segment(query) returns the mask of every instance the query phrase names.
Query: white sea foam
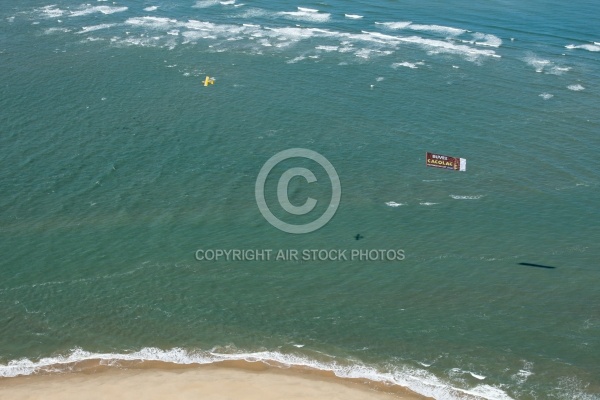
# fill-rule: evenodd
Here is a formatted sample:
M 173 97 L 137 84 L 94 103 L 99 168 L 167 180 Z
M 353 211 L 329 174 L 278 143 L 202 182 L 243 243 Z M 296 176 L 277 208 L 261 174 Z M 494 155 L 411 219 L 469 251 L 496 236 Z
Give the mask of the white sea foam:
M 299 56 L 297 57 L 296 57 L 285 62 L 289 64 L 294 64 L 307 58 L 304 56 Z
M 436 25 L 409 24 L 408 28 L 412 30 L 429 32 L 451 36 L 457 36 L 467 32 L 465 29 L 456 28 L 452 27 Z
M 567 89 L 574 91 L 581 91 L 585 89 L 586 88 L 579 84 L 572 84 L 567 86 Z
M 48 28 L 43 32 L 48 35 L 51 34 L 60 33 L 64 33 L 71 32 L 71 29 L 60 27 L 51 27 L 53 28 Z
M 103 38 L 88 36 L 90 37 L 86 37 L 82 42 L 90 42 L 103 41 L 107 39 Z M 94 203 L 91 205 L 95 205 L 97 203 Z
M 571 70 L 571 67 L 564 67 L 556 66 L 552 66 L 549 70 L 545 71 L 547 74 L 558 75 L 562 75 L 562 74 Z
M 543 93 L 538 96 L 543 98 L 541 99 L 548 100 L 554 97 L 554 95 L 549 93 Z
M 520 369 L 517 373 L 512 376 L 512 378 L 520 384 L 523 384 L 528 378 L 530 376 L 534 374 L 532 371 L 533 367 L 533 362 L 523 361 L 524 365 L 522 369 Z
M 482 46 L 499 47 L 501 46 L 502 42 L 502 40 L 496 36 L 491 34 L 486 34 L 477 32 L 473 34 L 473 38 L 474 44 Z
M 361 34 L 347 34 L 346 37 L 353 40 L 373 42 L 376 43 L 388 45 L 398 45 L 400 42 L 400 37 L 397 36 L 384 34 L 377 32 L 361 31 Z M 344 34 L 341 35 L 344 36 Z
M 276 38 L 280 40 L 292 41 L 296 42 L 297 41 L 303 40 L 315 37 L 325 37 L 331 34 L 329 31 L 312 28 L 286 27 L 278 28 L 274 28 L 266 27 L 263 33 L 268 36 Z
M 320 46 L 316 46 L 315 49 L 320 50 L 322 50 L 328 52 L 338 51 L 339 47 L 340 46 L 332 46 L 318 45 Z
M 384 51 L 375 49 L 367 48 L 360 48 L 362 49 L 357 49 L 354 54 L 357 57 L 365 59 L 369 59 L 373 56 L 382 56 L 389 55 L 393 53 L 392 51 Z
M 238 34 L 246 30 L 247 28 L 243 26 L 236 25 L 216 24 L 209 22 L 193 20 L 190 20 L 187 22 L 180 25 L 191 30 L 203 31 L 204 32 L 211 35 L 216 35 L 220 37 L 227 37 Z
M 39 8 L 38 8 L 34 10 L 43 16 L 43 17 L 50 18 L 57 18 L 63 15 L 67 11 L 59 9 L 56 5 L 49 5 Z
M 316 22 L 321 23 L 329 21 L 331 14 L 327 13 L 321 13 L 313 11 L 304 11 L 298 10 L 300 11 L 288 12 L 279 12 L 276 14 L 288 19 L 301 21 L 312 22 Z
M 446 41 L 422 38 L 417 36 L 411 36 L 409 37 L 400 37 L 399 40 L 403 42 L 416 44 L 428 49 L 430 54 L 436 54 L 440 53 L 455 54 L 465 56 L 468 61 L 475 61 L 481 57 L 501 57 L 496 54 L 494 50 L 482 49 L 478 49 L 465 45 L 454 44 Z
M 130 18 L 125 21 L 125 24 L 136 26 L 140 26 L 148 28 L 157 29 L 162 29 L 166 30 L 180 26 L 180 23 L 175 19 L 171 19 L 164 17 L 143 16 L 145 17 L 136 17 Z
M 440 203 L 426 202 L 421 202 L 418 204 L 425 206 L 430 206 L 435 205 Z
M 223 39 L 229 42 L 244 40 L 252 41 L 256 39 L 257 46 L 248 46 L 257 51 L 265 47 L 276 49 L 286 48 L 300 41 L 312 38 L 323 38 L 328 40 L 314 45 L 317 49 L 328 52 L 351 53 L 361 59 L 366 59 L 393 54 L 400 45 L 407 44 L 416 45 L 423 48 L 430 54 L 447 53 L 460 55 L 473 62 L 480 57 L 499 57 L 493 50 L 481 49 L 463 44 L 458 44 L 448 40 L 426 39 L 419 36 L 400 36 L 378 32 L 350 33 L 317 28 L 289 27 L 270 28 L 247 24 L 240 25 L 224 24 L 192 20 L 185 22 L 165 17 L 147 16 L 127 18 L 124 25 L 162 31 L 162 36 L 155 36 L 150 40 L 142 35 L 138 38 L 135 34 L 127 40 L 117 38 L 111 42 L 132 45 L 138 44 L 142 46 L 158 45 L 160 41 L 157 37 L 167 40 L 170 49 L 180 43 L 193 43 L 199 40 L 214 40 Z M 315 9 L 300 9 L 298 11 L 267 14 L 273 16 L 282 15 L 287 18 L 298 18 L 313 21 L 324 21 L 330 19 L 330 14 L 320 12 Z M 75 12 L 83 13 L 102 12 L 115 12 L 124 8 L 102 6 L 88 7 Z M 110 26 L 101 24 L 83 28 L 80 33 L 101 29 L 108 29 Z M 418 63 L 396 63 L 393 68 L 401 66 L 412 68 L 418 66 Z M 48 6 L 45 11 L 58 15 L 62 10 Z M 265 13 L 264 9 L 251 9 L 246 13 Z M 227 51 L 226 43 L 220 43 L 218 51 Z M 214 3 L 204 0 L 196 3 L 205 6 Z M 178 42 L 175 38 L 168 37 L 180 35 L 184 38 L 182 42 Z M 385 26 L 394 27 L 386 23 L 381 24 Z M 338 45 L 330 41 L 339 41 Z M 401 23 L 395 22 L 396 28 Z
M 100 6 L 85 6 L 80 9 L 76 11 L 71 11 L 70 17 L 74 17 L 83 16 L 95 13 L 101 13 L 107 15 L 115 13 L 127 11 L 129 7 L 122 7 Z
M 119 365 L 119 362 L 156 361 L 186 365 L 198 364 L 203 365 L 226 361 L 240 360 L 250 362 L 276 363 L 285 367 L 293 366 L 331 372 L 340 378 L 360 379 L 407 387 L 421 395 L 446 400 L 465 399 L 464 393 L 484 399 L 511 400 L 509 396 L 500 389 L 487 385 L 481 385 L 469 390 L 455 388 L 426 370 L 407 366 L 399 367 L 390 367 L 386 370 L 359 362 L 345 363 L 323 354 L 325 361 L 318 361 L 303 355 L 266 351 L 249 353 L 241 352 L 234 352 L 230 349 L 213 349 L 209 351 L 187 351 L 178 347 L 168 350 L 148 347 L 132 353 L 94 353 L 79 349 L 73 349 L 70 354 L 43 358 L 37 361 L 27 359 L 13 360 L 4 365 L 0 365 L 0 377 L 13 377 L 21 375 L 29 375 L 41 372 L 66 372 L 74 369 L 72 364 L 88 360 L 97 360 L 103 365 Z
M 121 38 L 115 37 L 111 38 L 111 42 L 119 46 L 128 46 L 151 47 L 164 47 L 173 48 L 174 44 L 172 43 L 164 43 L 162 36 L 155 36 L 151 37 L 141 36 L 139 37 L 133 37 Z
M 381 25 L 385 28 L 393 30 L 397 30 L 404 29 L 410 25 L 411 25 L 412 21 L 401 21 L 399 22 L 375 22 L 376 25 Z
M 594 42 L 594 44 L 573 45 L 573 44 L 568 45 L 564 46 L 568 49 L 581 49 L 593 52 L 597 52 L 600 51 L 600 43 Z
M 249 8 L 239 15 L 239 17 L 245 19 L 250 19 L 268 16 L 272 14 L 267 11 L 263 9 L 257 8 Z
M 314 9 L 301 7 L 297 7 L 298 11 L 304 12 L 315 13 L 319 12 L 319 10 L 318 9 Z
M 534 68 L 536 72 L 554 75 L 561 75 L 571 70 L 571 67 L 558 66 L 553 62 L 549 60 L 540 58 L 533 54 L 529 54 L 524 60 L 526 63 Z
M 486 377 L 482 375 L 467 370 L 463 370 L 459 368 L 452 368 L 451 373 L 457 375 L 465 374 L 469 374 L 473 377 L 479 380 L 484 380 Z
M 416 63 L 404 62 L 400 62 L 398 63 L 394 63 L 390 66 L 395 69 L 400 67 L 404 67 L 412 69 L 417 69 L 418 67 L 418 65 L 422 65 L 424 63 Z
M 118 24 L 111 23 L 113 24 L 101 24 L 92 26 L 82 27 L 82 30 L 76 33 L 78 33 L 78 34 L 91 32 L 94 31 L 110 28 Z
M 465 200 L 476 200 L 481 198 L 485 196 L 483 195 L 450 195 L 450 197 L 454 199 Z
M 233 5 L 235 4 L 235 0 L 227 0 L 225 1 L 220 1 L 220 4 L 223 5 Z
M 219 0 L 198 0 L 193 7 L 196 8 L 208 8 L 216 5 L 219 4 Z
M 550 60 L 539 58 L 534 55 L 530 55 L 525 58 L 525 62 L 529 65 L 535 68 L 535 71 L 539 73 L 543 72 L 545 68 L 550 66 L 550 68 L 553 64 Z
M 352 19 L 360 19 L 364 17 L 362 15 L 352 14 L 345 14 L 345 18 Z
M 390 201 L 385 203 L 386 205 L 392 207 L 397 207 L 405 205 L 403 203 L 399 203 L 392 201 Z
M 150 6 L 145 8 L 144 7 L 144 11 L 150 12 L 155 11 L 158 9 L 158 6 Z
M 369 59 L 371 55 L 372 50 L 367 48 L 363 48 L 355 51 L 355 55 L 360 58 L 367 59 Z

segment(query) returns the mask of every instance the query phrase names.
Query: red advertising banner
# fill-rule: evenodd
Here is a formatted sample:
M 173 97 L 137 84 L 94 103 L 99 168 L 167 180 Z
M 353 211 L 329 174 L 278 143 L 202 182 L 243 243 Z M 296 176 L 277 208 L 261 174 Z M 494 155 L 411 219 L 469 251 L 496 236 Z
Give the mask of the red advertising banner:
M 466 171 L 466 159 L 457 157 L 448 156 L 426 152 L 426 166 L 461 171 Z

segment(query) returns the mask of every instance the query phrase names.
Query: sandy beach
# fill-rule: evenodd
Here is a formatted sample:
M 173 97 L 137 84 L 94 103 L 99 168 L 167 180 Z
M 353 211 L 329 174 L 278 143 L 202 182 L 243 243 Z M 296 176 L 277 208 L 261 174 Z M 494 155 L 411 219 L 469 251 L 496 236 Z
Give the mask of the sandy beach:
M 384 392 L 364 383 L 332 377 L 328 378 L 311 372 L 292 372 L 272 369 L 262 370 L 247 370 L 223 367 L 121 369 L 112 367 L 94 371 L 30 376 L 0 379 L 0 399 L 41 399 L 52 400 L 79 399 L 83 398 L 93 400 L 142 398 L 147 399 L 177 399 L 181 400 L 207 398 L 214 400 L 234 399 L 239 400 L 267 400 L 284 399 L 297 400 L 320 399 L 361 400 L 370 399 L 389 400 L 396 399 L 415 400 L 424 398 L 399 389 L 389 392 Z

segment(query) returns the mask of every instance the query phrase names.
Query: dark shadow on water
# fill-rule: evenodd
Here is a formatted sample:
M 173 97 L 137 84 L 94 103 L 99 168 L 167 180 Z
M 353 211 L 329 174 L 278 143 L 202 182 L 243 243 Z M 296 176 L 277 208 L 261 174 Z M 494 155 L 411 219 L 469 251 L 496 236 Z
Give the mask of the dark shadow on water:
M 522 262 L 521 262 L 517 264 L 519 265 L 528 266 L 542 268 L 550 269 L 554 269 L 557 267 L 544 265 L 538 264 L 530 263 Z

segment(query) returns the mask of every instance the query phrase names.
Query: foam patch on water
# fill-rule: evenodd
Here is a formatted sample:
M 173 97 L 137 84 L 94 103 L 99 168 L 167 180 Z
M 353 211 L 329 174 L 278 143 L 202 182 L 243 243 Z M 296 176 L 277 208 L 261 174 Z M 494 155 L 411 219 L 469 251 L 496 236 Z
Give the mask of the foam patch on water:
M 297 57 L 296 57 L 285 62 L 289 64 L 294 64 L 307 58 L 304 56 L 299 56 Z
M 553 62 L 546 59 L 540 58 L 533 54 L 529 54 L 524 60 L 526 63 L 534 68 L 536 72 L 554 75 L 561 75 L 571 70 L 571 67 L 558 66 Z
M 495 57 L 500 58 L 500 56 L 496 54 L 494 50 L 478 49 L 465 45 L 456 44 L 440 40 L 428 39 L 416 36 L 412 36 L 410 37 L 403 37 L 399 38 L 400 41 L 419 45 L 427 49 L 429 54 L 437 54 L 441 53 L 461 55 L 465 57 L 468 61 L 476 61 L 481 57 Z
M 82 31 L 76 32 L 79 34 L 86 33 L 99 30 L 108 29 L 118 24 L 101 24 L 92 26 L 82 27 Z
M 459 200 L 476 200 L 480 199 L 485 196 L 483 195 L 450 195 L 451 198 Z
M 586 88 L 579 84 L 572 84 L 567 86 L 567 89 L 574 91 L 581 91 L 585 89 Z
M 318 11 L 320 10 L 316 9 L 301 7 L 297 7 L 298 11 L 311 13 L 315 13 L 320 12 Z
M 531 362 L 524 361 L 524 365 L 522 369 L 519 370 L 516 374 L 512 375 L 512 379 L 518 382 L 518 384 L 523 384 L 529 377 L 530 376 L 534 374 L 532 371 L 533 367 L 533 363 Z
M 407 26 L 410 30 L 421 31 L 439 34 L 451 36 L 457 36 L 467 32 L 465 29 L 451 27 L 438 25 L 429 25 L 415 24 L 411 24 Z
M 399 63 L 394 63 L 390 66 L 392 66 L 392 68 L 396 69 L 400 67 L 404 67 L 412 69 L 417 69 L 419 65 L 424 65 L 424 63 L 422 62 L 410 63 L 412 62 L 397 62 Z
M 245 19 L 250 19 L 264 17 L 271 15 L 269 12 L 263 9 L 257 8 L 248 8 L 243 11 L 243 13 L 239 14 L 239 17 Z
M 542 73 L 546 67 L 551 66 L 553 65 L 551 61 L 546 59 L 539 58 L 535 55 L 531 55 L 525 58 L 525 62 L 529 65 L 535 68 L 535 72 Z
M 122 7 L 100 6 L 84 6 L 79 10 L 70 12 L 72 13 L 68 16 L 74 17 L 83 16 L 96 13 L 101 13 L 107 15 L 126 11 L 129 7 Z
M 316 50 L 322 50 L 327 52 L 331 52 L 338 51 L 339 47 L 340 46 L 330 46 L 320 45 L 315 47 Z
M 392 201 L 388 201 L 390 202 L 386 202 L 385 204 L 390 207 L 397 207 L 405 205 L 402 203 L 399 203 Z
M 219 4 L 219 0 L 198 0 L 193 7 L 196 8 L 208 8 L 216 5 Z
M 47 18 L 56 18 L 60 17 L 67 12 L 64 10 L 59 9 L 56 5 L 49 5 L 33 10 L 35 11 L 41 16 Z
M 548 100 L 554 97 L 554 95 L 549 93 L 543 93 L 538 96 L 543 98 L 541 99 Z
M 317 11 L 319 10 L 305 9 L 298 6 L 298 11 L 288 12 L 280 12 L 276 14 L 282 16 L 285 18 L 293 20 L 308 22 L 312 22 L 323 23 L 329 21 L 331 14 L 327 13 L 321 13 Z
M 548 72 L 546 73 L 556 75 L 562 75 L 562 74 L 571 70 L 571 67 L 564 67 L 556 66 L 552 66 Z
M 380 25 L 387 29 L 393 30 L 397 30 L 404 29 L 413 23 L 411 22 L 413 21 L 401 21 L 399 22 L 375 22 L 376 25 Z
M 64 33 L 71 32 L 71 29 L 60 27 L 54 27 L 52 28 L 47 28 L 44 32 L 46 35 L 58 33 Z
M 175 28 L 182 25 L 176 19 L 172 19 L 164 17 L 143 16 L 145 17 L 138 17 L 128 18 L 125 22 L 125 24 L 142 27 L 154 29 L 161 29 L 165 30 Z
M 480 385 L 468 390 L 456 388 L 425 370 L 407 366 L 389 367 L 385 370 L 359 362 L 344 362 L 336 358 L 323 355 L 324 361 L 319 361 L 300 354 L 286 354 L 272 351 L 250 352 L 230 352 L 230 349 L 214 349 L 207 351 L 189 351 L 179 348 L 174 348 L 169 350 L 147 347 L 135 352 L 127 353 L 94 353 L 79 349 L 73 349 L 70 354 L 44 358 L 34 361 L 25 358 L 11 361 L 4 365 L 0 365 L 0 377 L 13 377 L 23 375 L 30 375 L 41 372 L 60 373 L 74 370 L 73 364 L 88 360 L 97 360 L 102 365 L 119 367 L 119 362 L 158 361 L 183 365 L 203 365 L 226 361 L 264 362 L 271 365 L 275 363 L 284 367 L 291 366 L 331 372 L 339 378 L 359 379 L 406 387 L 424 396 L 447 400 L 469 399 L 512 400 L 507 394 L 500 389 L 489 385 Z
M 43 18 L 57 18 L 62 16 L 66 11 L 59 8 L 56 5 L 52 4 L 53 5 L 46 6 L 39 8 L 34 9 L 35 12 Z
M 354 14 L 345 14 L 345 18 L 352 19 L 362 19 L 363 17 L 362 15 Z
M 400 37 L 391 35 L 384 34 L 377 32 L 361 31 L 361 34 L 339 34 L 343 37 L 346 37 L 352 40 L 360 41 L 364 41 L 376 43 L 386 45 L 390 45 L 394 46 L 400 44 Z
M 150 12 L 155 11 L 158 9 L 158 6 L 150 6 L 145 8 L 144 7 L 144 11 Z
M 482 375 L 469 371 L 460 369 L 461 368 L 453 368 L 451 371 L 455 374 L 468 374 L 475 378 L 479 380 L 484 380 L 486 377 Z
M 111 43 L 118 46 L 127 46 L 150 47 L 165 47 L 172 50 L 176 46 L 175 42 L 167 40 L 165 42 L 165 36 L 141 36 L 139 37 L 128 37 L 124 38 L 114 37 L 110 39 Z
M 502 40 L 496 36 L 491 34 L 486 34 L 477 32 L 473 34 L 473 38 L 474 44 L 482 46 L 499 47 L 501 46 L 502 42 Z
M 600 50 L 600 43 L 594 42 L 594 44 L 575 45 L 571 44 L 565 46 L 565 48 L 570 49 L 581 49 L 586 50 L 592 52 L 599 52 Z
M 479 49 L 472 45 L 457 43 L 453 40 L 429 39 L 418 36 L 401 36 L 379 32 L 370 32 L 350 33 L 312 27 L 290 26 L 266 27 L 248 24 L 221 24 L 203 21 L 190 20 L 186 22 L 171 18 L 145 15 L 127 18 L 125 22 L 112 25 L 100 24 L 83 27 L 79 34 L 101 29 L 110 30 L 115 26 L 130 26 L 146 32 L 127 31 L 115 34 L 110 43 L 145 46 L 165 46 L 172 48 L 180 44 L 195 44 L 201 40 L 221 40 L 217 43 L 208 43 L 208 47 L 219 52 L 230 50 L 234 47 L 248 51 L 252 54 L 262 54 L 260 50 L 277 51 L 289 48 L 296 43 L 310 39 L 323 39 L 315 42 L 312 48 L 322 52 L 343 54 L 348 53 L 360 60 L 369 60 L 375 57 L 391 55 L 403 45 L 412 45 L 420 47 L 430 55 L 441 54 L 456 54 L 469 61 L 477 61 L 482 57 L 499 57 L 492 49 Z M 314 9 L 299 7 L 297 11 L 274 13 L 259 9 L 251 9 L 237 16 L 261 15 L 273 18 L 281 17 L 311 21 L 322 22 L 330 20 L 330 14 Z M 67 11 L 67 15 L 81 15 L 95 13 L 108 13 L 124 11 L 127 7 L 97 6 L 93 7 L 88 5 L 77 11 Z M 62 15 L 66 12 L 54 6 L 47 6 L 37 11 L 50 15 Z M 458 33 L 436 25 L 414 25 L 418 29 L 430 29 Z M 385 27 L 394 28 L 410 25 L 410 22 L 380 23 Z M 394 69 L 400 66 L 410 68 L 418 67 L 419 63 L 400 63 L 393 65 Z M 196 2 L 196 6 L 214 6 L 215 1 L 204 0 Z M 319 55 L 301 55 L 315 58 Z M 158 31 L 152 35 L 148 30 Z
M 420 202 L 419 205 L 426 206 L 430 206 L 439 204 L 440 203 L 428 202 Z

